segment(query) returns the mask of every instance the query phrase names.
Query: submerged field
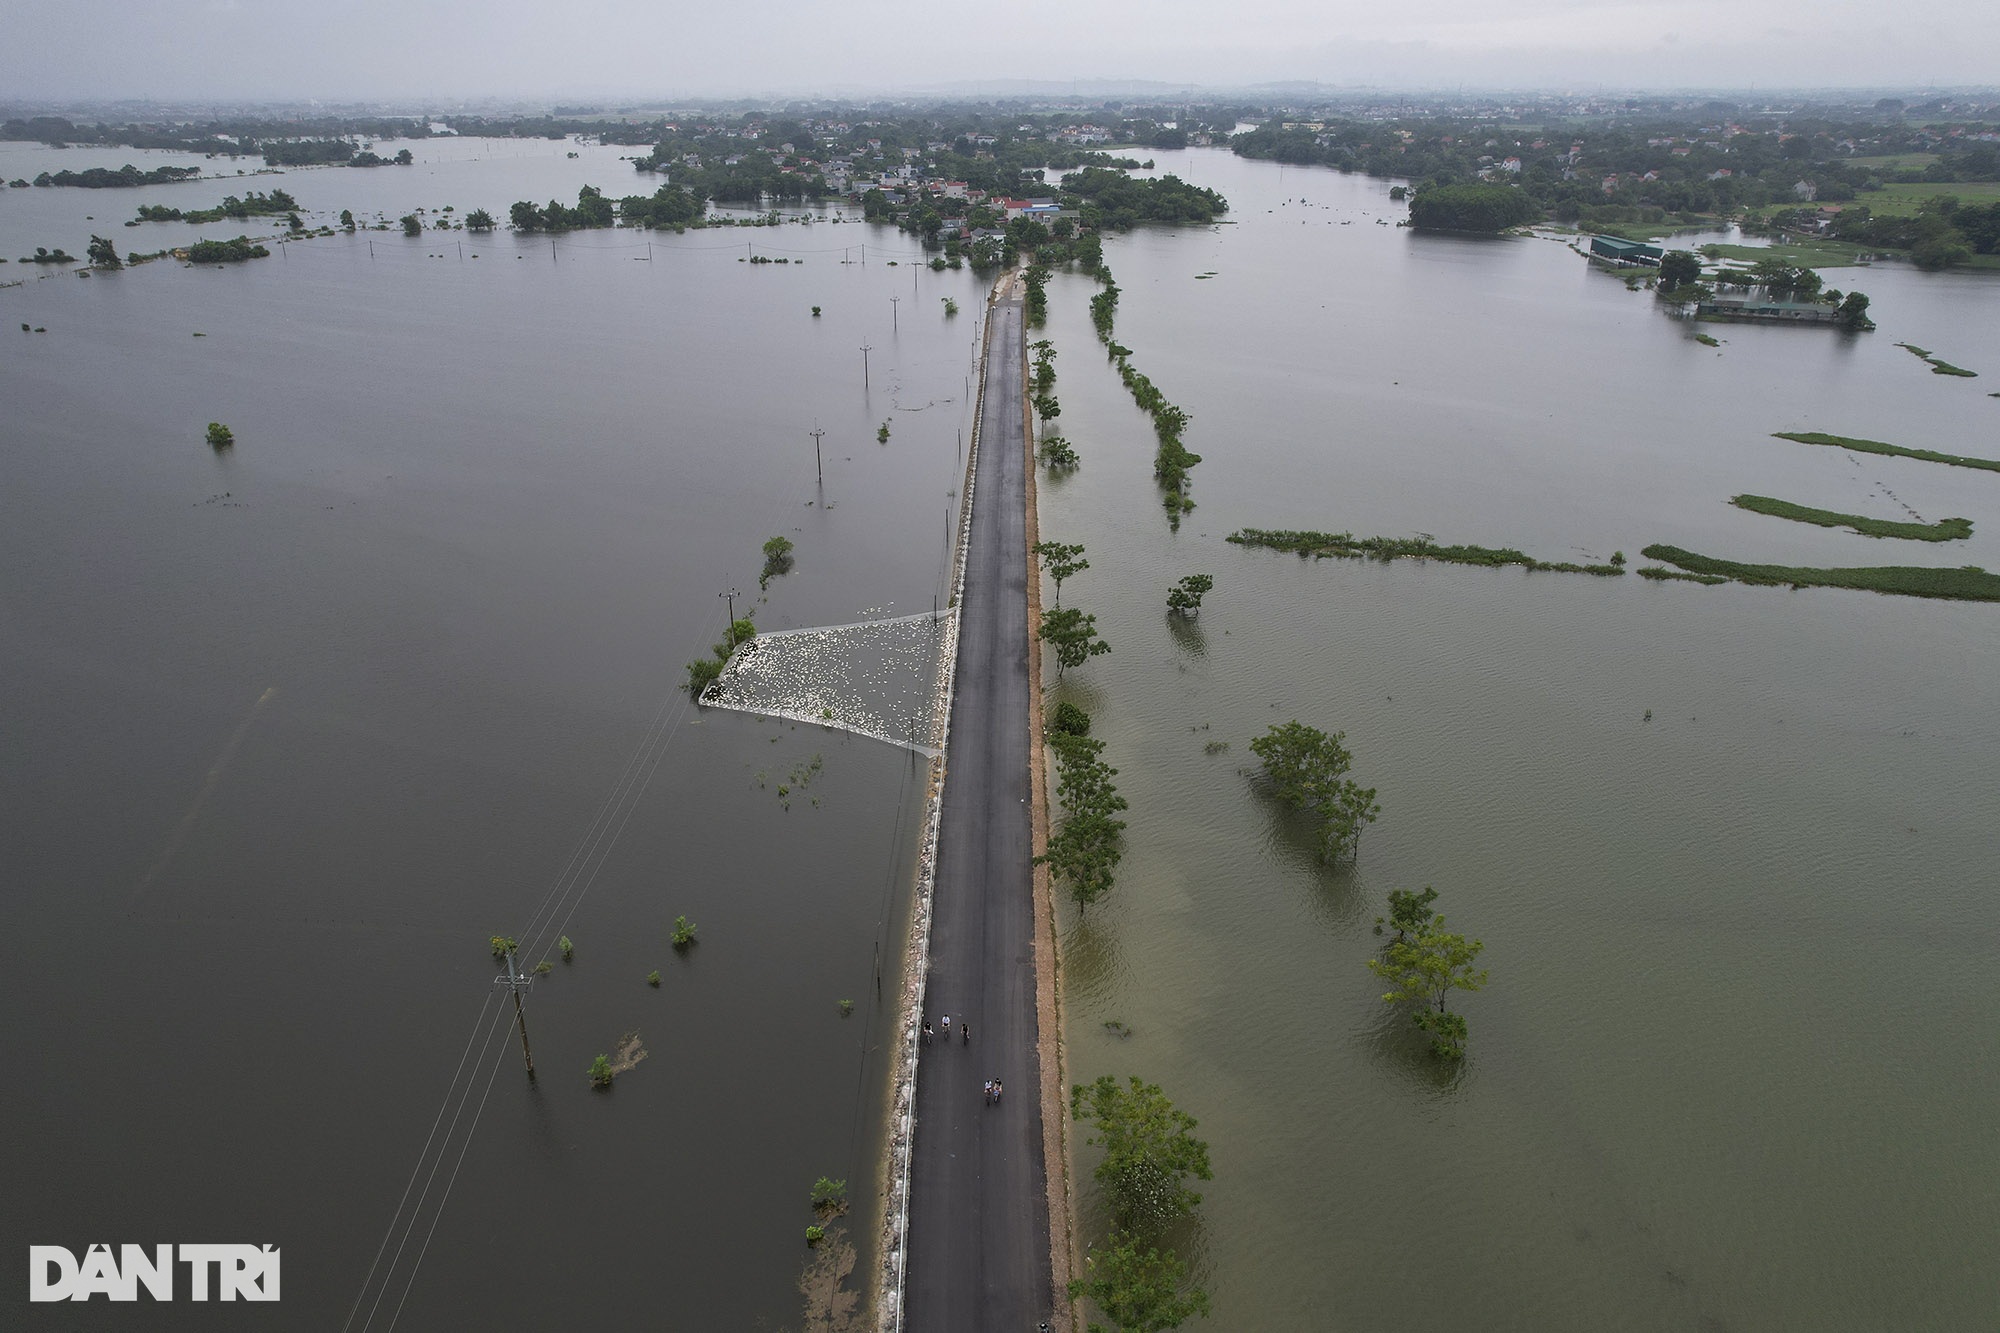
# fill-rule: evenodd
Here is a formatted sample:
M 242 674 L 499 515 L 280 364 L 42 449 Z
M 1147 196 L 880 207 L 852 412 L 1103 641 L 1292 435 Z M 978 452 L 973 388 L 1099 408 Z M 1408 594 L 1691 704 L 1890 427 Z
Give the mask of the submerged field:
M 1946 349 L 1962 364 L 2000 364 L 2000 333 L 1979 280 L 1876 265 L 1864 284 L 1884 333 L 1854 340 L 1794 329 L 1732 328 L 1725 358 L 1557 245 L 1410 235 L 1383 183 L 1193 151 L 1159 164 L 1230 197 L 1231 227 L 1136 233 L 1105 246 L 1121 291 L 1114 337 L 1190 420 L 1193 508 L 1172 531 L 1158 508 L 1153 423 L 1133 407 L 1089 321 L 1090 282 L 1061 276 L 1049 288 L 1064 434 L 1082 466 L 1040 486 L 1042 537 L 1085 544 L 1091 569 L 1064 582 L 1063 603 L 1093 614 L 1111 652 L 1069 672 L 1052 696 L 1086 706 L 1130 809 L 1117 886 L 1086 913 L 1066 912 L 1064 998 L 1071 1082 L 1137 1073 L 1198 1119 L 1214 1163 L 1198 1226 L 1174 1240 L 1214 1295 L 1213 1327 L 1306 1330 L 1449 1324 L 1542 1330 L 1959 1327 L 1985 1318 L 1984 1255 L 2000 1242 L 1978 1182 L 2000 1166 L 1984 1124 L 2000 1048 L 1974 1011 L 1910 988 L 1911 969 L 1973 970 L 2000 917 L 1984 890 L 1986 754 L 2000 739 L 2000 709 L 1978 665 L 2000 648 L 1991 604 L 1544 574 L 1423 558 L 1313 560 L 1225 541 L 1246 527 L 1318 537 L 1381 533 L 1401 555 L 1431 543 L 1592 566 L 1657 541 L 1785 567 L 1852 567 L 1865 538 L 1731 507 L 1747 491 L 1848 515 L 1969 514 L 1973 535 L 1910 556 L 2000 569 L 1986 486 L 1973 474 L 1902 457 L 1770 447 L 1767 422 L 1929 443 L 1990 438 L 1991 403 L 1971 385 L 1924 375 L 1895 339 Z M 1487 988 L 1454 1003 L 1471 1025 L 1465 1065 L 1442 1068 L 1366 967 L 1390 889 L 1428 886 L 1454 929 L 1484 941 Z M 1320 866 L 1309 826 L 1259 792 L 1249 741 L 1292 718 L 1340 732 L 1383 810 L 1352 861 Z M 1167 615 L 1168 588 L 1193 573 L 1214 577 L 1197 620 Z M 1085 1234 L 1102 1234 L 1098 1196 L 1083 1182 Z M 1424 1246 L 1453 1258 L 1409 1277 Z

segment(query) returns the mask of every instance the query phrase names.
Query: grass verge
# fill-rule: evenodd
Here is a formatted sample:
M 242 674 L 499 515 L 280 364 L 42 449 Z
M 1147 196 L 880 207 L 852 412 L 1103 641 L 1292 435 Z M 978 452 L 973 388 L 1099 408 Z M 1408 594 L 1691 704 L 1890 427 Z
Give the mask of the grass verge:
M 1969 538 L 1973 529 L 1972 520 L 1957 517 L 1943 519 L 1935 523 L 1889 521 L 1803 506 L 1771 497 L 1742 494 L 1732 497 L 1732 505 L 1757 513 L 1830 528 L 1846 528 L 1869 537 L 1909 539 L 1936 542 Z
M 1891 566 L 1885 567 L 1817 568 L 1750 564 L 1708 557 L 1673 546 L 1656 544 L 1645 547 L 1641 555 L 1698 576 L 1704 581 L 1725 579 L 1754 585 L 1771 586 L 1852 588 L 1896 595 L 1958 600 L 2000 601 L 2000 577 L 1975 566 L 1948 568 Z M 1640 571 L 1649 578 L 1673 577 L 1669 572 Z

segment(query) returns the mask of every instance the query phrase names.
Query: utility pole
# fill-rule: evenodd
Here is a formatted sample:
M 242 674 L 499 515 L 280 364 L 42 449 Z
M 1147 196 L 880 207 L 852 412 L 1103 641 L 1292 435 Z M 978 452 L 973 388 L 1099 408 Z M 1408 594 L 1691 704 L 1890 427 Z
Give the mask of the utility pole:
M 732 588 L 717 595 L 727 599 L 729 611 L 729 624 L 728 639 L 729 647 L 732 653 L 735 645 L 734 634 L 735 618 L 733 612 L 733 598 L 740 593 Z
M 520 973 L 516 965 L 515 950 L 511 947 L 505 952 L 508 970 L 505 976 L 495 977 L 494 988 L 505 986 L 511 991 L 517 1018 L 527 1076 L 532 1083 L 536 1077 L 531 1054 L 521 999 L 521 991 L 531 988 L 533 981 L 532 976 Z
M 858 349 L 863 352 L 864 358 L 864 388 L 867 388 L 869 383 L 868 360 L 868 354 L 871 349 L 869 345 L 863 345 Z
M 821 454 L 821 440 L 824 434 L 824 430 L 816 426 L 809 434 L 814 438 L 815 444 L 816 471 L 818 475 L 819 484 L 823 487 L 823 464 Z
M 892 295 L 890 298 L 892 302 L 892 332 L 896 331 L 899 326 L 899 296 Z

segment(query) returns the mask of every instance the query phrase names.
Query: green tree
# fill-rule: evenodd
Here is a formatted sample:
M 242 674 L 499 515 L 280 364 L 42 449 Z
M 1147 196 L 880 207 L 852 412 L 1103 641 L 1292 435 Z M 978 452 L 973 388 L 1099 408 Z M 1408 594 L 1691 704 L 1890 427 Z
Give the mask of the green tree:
M 690 693 L 698 699 L 714 683 L 721 673 L 724 663 L 713 657 L 702 657 L 689 662 L 686 667 Z
M 1663 254 L 1658 266 L 1658 288 L 1665 291 L 1690 285 L 1699 282 L 1701 274 L 1701 263 L 1699 257 L 1691 251 L 1673 250 Z
M 1044 540 L 1036 543 L 1031 550 L 1043 561 L 1044 569 L 1056 586 L 1056 604 L 1060 607 L 1060 589 L 1064 580 L 1089 568 L 1088 561 L 1082 558 L 1085 548 L 1080 544 L 1065 544 Z
M 404 235 L 413 237 L 420 235 L 423 227 L 415 214 L 411 213 L 404 216 L 400 219 Z
M 1062 436 L 1045 436 L 1039 446 L 1039 452 L 1045 465 L 1053 471 L 1069 471 L 1079 467 L 1080 460 L 1075 448 Z
M 1385 924 L 1396 932 L 1396 942 L 1402 942 L 1422 934 L 1431 927 L 1438 915 L 1431 906 L 1438 895 L 1434 887 L 1426 886 L 1421 892 L 1408 890 L 1391 890 L 1388 896 L 1390 910 L 1387 919 L 1377 917 L 1376 927 L 1379 934 Z
M 846 1211 L 848 1204 L 846 1180 L 821 1177 L 813 1185 L 810 1198 L 811 1205 L 815 1212 L 823 1218 L 833 1216 Z
M 518 948 L 518 942 L 515 938 L 497 935 L 489 938 L 489 946 L 494 959 L 504 961 L 509 954 Z
M 351 210 L 343 209 L 339 219 L 341 228 L 348 233 L 353 233 L 356 229 L 356 223 Z
M 1213 586 L 1213 577 L 1203 574 L 1185 576 L 1168 594 L 1167 606 L 1170 613 L 1188 617 L 1197 616 L 1204 596 Z
M 611 1088 L 615 1074 L 607 1054 L 600 1053 L 592 1062 L 587 1072 L 590 1087 L 601 1090 Z
M 696 942 L 697 927 L 684 915 L 677 915 L 671 937 L 671 943 L 676 950 L 684 951 Z
M 1837 314 L 1840 324 L 1845 328 L 1852 330 L 1860 330 L 1874 328 L 1873 322 L 1866 315 L 1871 301 L 1868 296 L 1860 292 L 1849 292 L 1837 307 Z
M 1049 421 L 1059 417 L 1061 413 L 1060 403 L 1052 393 L 1042 392 L 1033 396 L 1032 405 L 1045 431 Z
M 1365 827 L 1379 818 L 1380 806 L 1375 799 L 1376 789 L 1362 787 L 1352 779 L 1339 782 L 1331 807 L 1326 812 L 1321 834 L 1323 859 L 1331 861 L 1340 855 L 1358 851 L 1358 842 Z
M 1043 611 L 1037 637 L 1055 648 L 1058 664 L 1058 679 L 1069 667 L 1082 666 L 1090 657 L 1110 652 L 1109 644 L 1096 636 L 1094 616 L 1085 614 L 1073 608 L 1058 608 Z
M 108 239 L 93 235 L 87 248 L 87 257 L 93 266 L 105 269 L 122 269 L 123 264 L 115 248 L 115 243 Z
M 1089 1321 L 1087 1333 L 1160 1333 L 1209 1312 L 1208 1295 L 1200 1288 L 1187 1286 L 1187 1265 L 1171 1251 L 1147 1246 L 1134 1237 L 1116 1232 L 1084 1261 L 1086 1276 L 1072 1281 L 1068 1289 L 1072 1298 L 1086 1298 L 1099 1310 L 1107 1322 Z
M 206 431 L 206 442 L 217 451 L 233 446 L 234 440 L 233 433 L 229 427 L 218 422 L 209 422 Z
M 496 227 L 495 219 L 484 208 L 475 210 L 466 216 L 465 223 L 467 230 L 478 233 L 492 232 Z
M 1419 1007 L 1413 1016 L 1415 1024 L 1430 1035 L 1433 1052 L 1443 1058 L 1458 1059 L 1464 1056 L 1468 1028 L 1462 1016 L 1450 1013 L 1446 1004 L 1451 990 L 1478 991 L 1488 980 L 1487 970 L 1473 967 L 1484 944 L 1444 930 L 1445 918 L 1437 915 L 1420 935 L 1390 943 L 1385 958 L 1367 960 L 1369 970 L 1392 985 L 1382 998 L 1387 1004 L 1416 1003 Z
M 1373 788 L 1363 788 L 1346 776 L 1352 765 L 1352 757 L 1344 745 L 1344 733 L 1325 733 L 1295 720 L 1271 727 L 1267 733 L 1249 742 L 1251 751 L 1262 763 L 1264 776 L 1276 795 L 1294 808 L 1309 811 L 1319 818 L 1320 859 L 1330 861 L 1356 847 L 1362 829 L 1380 814 Z
M 770 579 L 789 571 L 793 564 L 793 542 L 781 535 L 768 538 L 762 548 L 765 559 L 760 578 L 760 588 L 768 587 Z
M 1103 1147 L 1104 1156 L 1092 1175 L 1106 1190 L 1118 1228 L 1128 1233 L 1153 1234 L 1200 1204 L 1201 1195 L 1186 1186 L 1189 1179 L 1212 1180 L 1207 1143 L 1192 1133 L 1199 1122 L 1173 1105 L 1160 1088 L 1131 1075 L 1126 1086 L 1107 1074 L 1089 1085 L 1073 1085 L 1071 1099 L 1072 1118 L 1093 1125 L 1087 1143 Z

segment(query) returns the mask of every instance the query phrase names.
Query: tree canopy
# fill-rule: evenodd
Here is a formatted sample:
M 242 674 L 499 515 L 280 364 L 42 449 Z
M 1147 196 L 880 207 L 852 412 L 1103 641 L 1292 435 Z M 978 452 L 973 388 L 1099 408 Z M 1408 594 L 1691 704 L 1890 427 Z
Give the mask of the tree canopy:
M 1089 1084 L 1072 1086 L 1071 1116 L 1093 1126 L 1087 1144 L 1103 1147 L 1104 1156 L 1092 1174 L 1107 1191 L 1119 1231 L 1144 1235 L 1161 1229 L 1199 1204 L 1202 1196 L 1187 1186 L 1188 1179 L 1212 1180 L 1207 1143 L 1193 1134 L 1197 1120 L 1174 1106 L 1159 1087 L 1132 1075 L 1124 1086 L 1108 1074 Z
M 1532 220 L 1539 212 L 1534 202 L 1526 193 L 1511 185 L 1467 184 L 1431 185 L 1419 188 L 1410 199 L 1410 222 L 1417 229 L 1463 232 L 1494 233 Z
M 1352 756 L 1344 746 L 1344 732 L 1326 733 L 1295 720 L 1273 726 L 1263 735 L 1249 742 L 1251 751 L 1262 761 L 1263 775 L 1275 794 L 1293 808 L 1308 811 L 1318 817 L 1321 859 L 1330 861 L 1355 848 L 1363 828 L 1380 814 L 1373 788 L 1364 788 L 1345 776 L 1352 765 Z

